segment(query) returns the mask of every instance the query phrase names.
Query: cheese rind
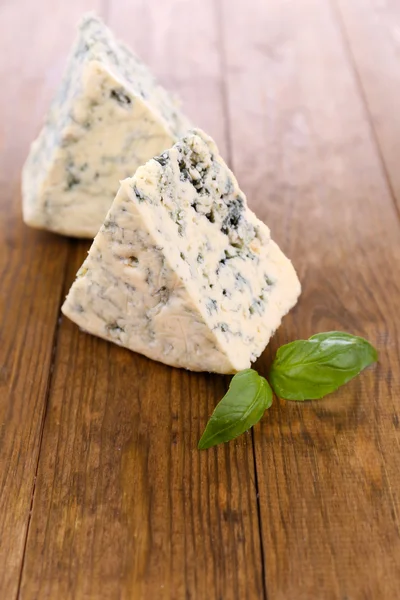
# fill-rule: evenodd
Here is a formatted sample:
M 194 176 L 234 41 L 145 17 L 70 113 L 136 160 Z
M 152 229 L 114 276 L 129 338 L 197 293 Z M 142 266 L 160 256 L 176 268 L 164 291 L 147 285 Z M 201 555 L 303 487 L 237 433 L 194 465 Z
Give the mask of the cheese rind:
M 167 364 L 193 370 L 232 373 L 246 368 L 261 354 L 282 318 L 296 302 L 300 291 L 300 285 L 293 266 L 271 239 L 269 230 L 250 210 L 234 176 L 223 161 L 213 140 L 197 129 L 170 149 L 138 169 L 132 178 L 124 180 L 114 202 L 64 303 L 63 312 L 85 330 Z
M 143 63 L 125 46 L 116 40 L 99 19 L 89 15 L 83 19 L 77 40 L 69 60 L 62 84 L 49 112 L 43 129 L 32 146 L 23 171 L 22 181 L 24 221 L 29 225 L 76 237 L 93 237 L 98 231 L 116 194 L 119 180 L 131 175 L 140 166 L 153 156 L 172 145 L 189 127 L 189 122 L 180 112 L 176 102 L 155 80 Z

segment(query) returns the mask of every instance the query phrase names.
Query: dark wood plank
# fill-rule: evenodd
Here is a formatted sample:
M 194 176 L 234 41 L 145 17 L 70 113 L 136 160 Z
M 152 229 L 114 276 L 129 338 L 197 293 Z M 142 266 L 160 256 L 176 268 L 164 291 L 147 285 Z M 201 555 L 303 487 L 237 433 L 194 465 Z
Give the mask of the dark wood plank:
M 226 380 L 221 377 L 174 370 L 80 332 L 75 325 L 62 319 L 44 434 L 22 584 L 22 597 L 26 600 L 39 598 L 86 599 L 146 598 L 169 599 L 244 599 L 263 598 L 259 531 L 251 434 L 233 444 L 203 454 L 196 450 L 196 445 L 212 408 L 226 390 Z M 216 18 L 213 2 L 159 2 L 149 3 L 117 3 L 109 10 L 109 21 L 148 61 L 165 82 L 182 92 L 192 115 L 224 145 L 226 137 L 224 129 Z M 84 257 L 86 245 L 77 243 L 68 273 L 70 283 Z M 193 21 L 204 35 L 193 40 Z
M 395 0 L 353 0 L 349 2 L 345 0 L 332 0 L 337 12 L 338 20 L 342 29 L 344 36 L 363 95 L 366 108 L 370 115 L 392 191 L 400 213 L 400 173 L 399 169 L 400 143 L 400 113 L 399 109 L 400 85 L 399 55 L 400 49 L 400 3 Z
M 366 336 L 380 349 L 380 364 L 324 401 L 300 404 L 276 401 L 255 433 L 255 441 L 268 600 L 324 598 L 323 600 L 397 598 L 400 579 L 399 503 L 400 499 L 399 410 L 400 377 L 399 372 L 400 228 L 351 66 L 329 3 L 318 0 L 289 1 L 255 0 L 251 6 L 244 0 L 237 0 L 234 11 L 229 0 L 223 0 L 222 20 L 228 76 L 228 102 L 233 144 L 233 165 L 253 207 L 271 227 L 273 235 L 293 259 L 303 283 L 303 295 L 297 308 L 284 322 L 267 354 L 258 365 L 266 373 L 271 356 L 280 344 L 321 331 L 339 329 Z
M 0 485 L 0 598 L 15 599 L 18 587 L 41 437 L 51 359 L 68 251 L 68 240 L 29 229 L 22 224 L 20 204 L 20 171 L 31 141 L 37 133 L 59 72 L 59 58 L 66 48 L 68 23 L 77 16 L 77 2 L 69 2 L 67 7 L 55 6 L 50 2 L 31 3 L 25 0 L 5 2 L 0 5 L 0 77 L 3 84 L 0 102 L 0 237 L 2 241 L 0 259 Z M 43 23 L 47 23 L 51 13 L 51 27 L 45 28 Z

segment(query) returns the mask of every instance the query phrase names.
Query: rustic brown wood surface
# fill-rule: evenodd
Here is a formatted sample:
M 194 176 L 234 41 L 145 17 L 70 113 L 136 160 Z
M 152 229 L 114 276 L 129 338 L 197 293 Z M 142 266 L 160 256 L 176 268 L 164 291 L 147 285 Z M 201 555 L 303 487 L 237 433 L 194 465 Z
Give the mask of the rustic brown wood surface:
M 0 69 L 3 92 L 0 101 L 0 233 L 2 241 L 0 307 L 0 600 L 143 599 L 393 600 L 399 596 L 400 576 L 399 500 L 400 224 L 395 201 L 399 202 L 400 94 L 398 59 L 400 13 L 396 2 L 349 0 L 170 0 L 70 0 L 66 3 L 18 0 L 0 4 Z M 215 137 L 248 196 L 250 203 L 294 262 L 304 286 L 301 300 L 256 366 L 264 374 L 278 345 L 323 330 L 340 329 L 367 336 L 380 350 L 380 364 L 326 400 L 302 404 L 275 402 L 259 426 L 233 443 L 200 453 L 195 446 L 212 408 L 226 390 L 227 378 L 171 369 L 80 332 L 70 321 L 60 317 L 60 304 L 88 248 L 87 244 L 28 229 L 21 222 L 19 182 L 21 166 L 59 79 L 80 13 L 93 8 L 145 59 L 164 84 L 179 93 L 191 118 Z
M 256 467 L 259 486 L 263 548 L 268 599 L 397 598 L 400 578 L 399 495 L 399 442 L 398 419 L 400 388 L 398 371 L 400 287 L 400 235 L 398 219 L 360 92 L 335 16 L 328 3 L 312 0 L 299 2 L 260 1 L 248 12 L 246 0 L 237 0 L 235 12 L 226 11 L 225 29 L 227 42 L 229 98 L 233 148 L 233 166 L 259 212 L 297 265 L 303 285 L 303 298 L 275 337 L 271 350 L 287 340 L 308 337 L 311 332 L 340 329 L 366 336 L 380 349 L 380 367 L 368 372 L 324 401 L 304 404 L 277 402 L 255 430 Z M 246 130 L 253 132 L 254 151 L 250 156 L 243 141 Z M 259 365 L 267 371 L 268 353 Z M 262 186 L 260 173 L 273 186 Z
M 373 127 L 372 135 L 375 137 L 381 160 L 400 213 L 400 171 L 398 166 L 400 154 L 400 115 L 399 106 L 400 84 L 400 3 L 396 0 L 337 0 L 337 17 L 347 46 L 349 61 L 355 77 L 358 81 L 361 100 L 372 121 Z
M 46 400 L 55 347 L 57 325 L 68 253 L 68 241 L 58 237 L 29 229 L 22 224 L 20 202 L 20 172 L 29 144 L 38 131 L 43 114 L 47 107 L 61 74 L 65 55 L 71 42 L 70 34 L 82 8 L 76 0 L 68 1 L 68 7 L 41 1 L 40 6 L 27 0 L 0 3 L 0 79 L 4 93 L 0 95 L 0 306 L 0 598 L 7 600 L 17 597 L 21 573 L 46 407 Z M 46 28 L 46 14 L 52 5 L 52 26 Z

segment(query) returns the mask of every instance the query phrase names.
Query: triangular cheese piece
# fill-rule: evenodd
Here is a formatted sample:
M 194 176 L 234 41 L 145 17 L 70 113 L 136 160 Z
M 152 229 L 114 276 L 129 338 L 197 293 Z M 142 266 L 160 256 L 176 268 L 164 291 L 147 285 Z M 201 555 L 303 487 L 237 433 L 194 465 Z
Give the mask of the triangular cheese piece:
M 170 365 L 198 371 L 233 372 L 248 368 L 264 349 L 283 317 L 296 302 L 300 292 L 300 285 L 292 264 L 271 239 L 269 230 L 250 210 L 234 176 L 222 159 L 213 141 L 200 130 L 195 130 L 170 149 L 138 169 L 133 177 L 122 181 L 120 189 L 62 308 L 64 313 L 86 331 Z
M 89 15 L 81 21 L 78 37 L 71 54 L 62 83 L 52 105 L 43 129 L 31 148 L 23 173 L 23 214 L 26 224 L 73 236 L 93 238 L 100 228 L 116 194 L 119 180 L 132 175 L 139 166 L 174 143 L 189 127 L 188 121 L 180 112 L 175 101 L 155 80 L 147 68 L 127 47 L 116 40 L 108 28 L 96 17 Z

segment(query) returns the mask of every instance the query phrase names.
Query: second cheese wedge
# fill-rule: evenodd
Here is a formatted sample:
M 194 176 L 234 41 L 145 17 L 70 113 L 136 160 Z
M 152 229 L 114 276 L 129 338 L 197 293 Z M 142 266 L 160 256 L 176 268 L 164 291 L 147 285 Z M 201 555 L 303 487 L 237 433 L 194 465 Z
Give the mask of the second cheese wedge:
M 96 17 L 88 15 L 81 22 L 78 38 L 69 60 L 62 84 L 48 114 L 45 125 L 38 138 L 32 145 L 23 173 L 22 183 L 24 220 L 29 225 L 76 237 L 95 237 L 118 190 L 118 182 L 131 174 L 154 155 L 171 146 L 189 127 L 187 120 L 180 112 L 173 99 L 155 80 L 144 64 L 125 46 L 116 40 L 109 29 Z
M 300 285 L 293 266 L 270 237 L 270 231 L 250 210 L 234 176 L 222 159 L 213 141 L 200 130 L 195 130 L 170 149 L 138 169 L 134 176 L 123 181 L 113 204 L 63 305 L 62 312 L 86 331 L 167 364 L 192 370 L 231 373 L 247 368 L 261 354 L 283 317 L 296 302 L 300 292 Z

